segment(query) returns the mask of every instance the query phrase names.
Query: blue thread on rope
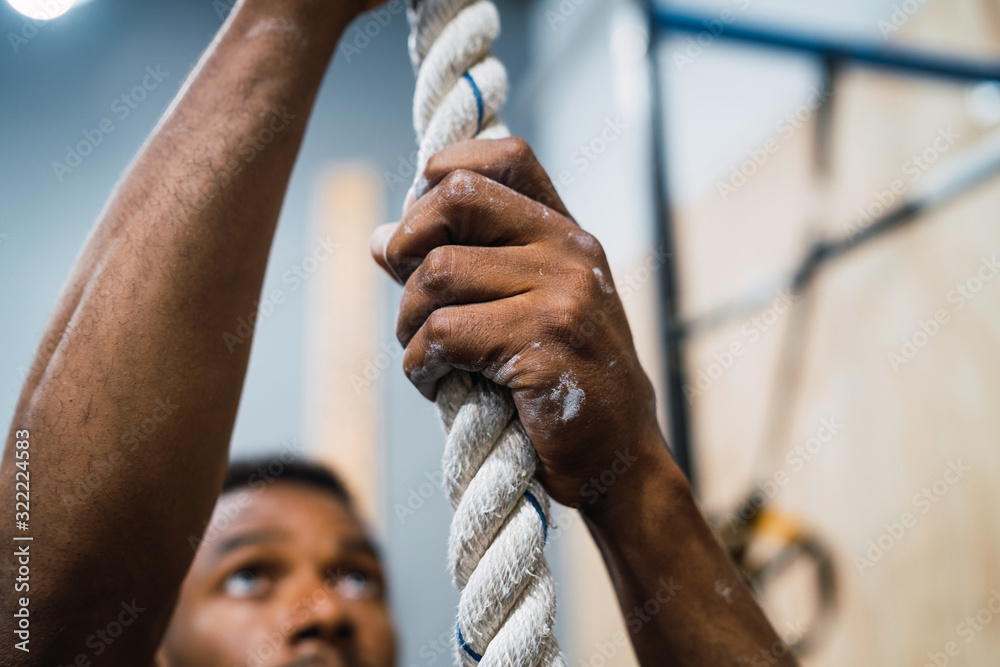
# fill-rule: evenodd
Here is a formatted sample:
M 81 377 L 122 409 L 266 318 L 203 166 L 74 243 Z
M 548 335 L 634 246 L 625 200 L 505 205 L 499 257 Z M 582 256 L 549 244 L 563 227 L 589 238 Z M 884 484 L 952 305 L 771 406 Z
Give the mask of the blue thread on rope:
M 480 662 L 483 656 L 477 653 L 466 644 L 460 628 L 456 622 L 457 635 L 458 641 L 463 651 L 473 658 L 476 662 Z
M 463 76 L 469 83 L 472 89 L 476 102 L 478 115 L 477 128 L 477 133 L 481 130 L 484 117 L 484 101 L 481 92 L 474 79 L 468 71 L 466 71 Z
M 548 530 L 546 518 L 539 502 L 535 496 L 529 491 L 525 491 L 524 496 L 534 508 L 537 512 L 541 520 L 543 531 L 543 537 L 547 542 L 547 534 Z M 457 639 L 461 649 L 478 663 L 482 660 L 482 655 L 475 652 L 465 641 L 460 626 L 456 622 Z
M 547 521 L 543 511 L 536 497 L 529 491 L 525 491 L 525 496 L 529 502 L 533 505 L 540 517 L 542 524 L 544 541 L 545 539 L 547 542 Z

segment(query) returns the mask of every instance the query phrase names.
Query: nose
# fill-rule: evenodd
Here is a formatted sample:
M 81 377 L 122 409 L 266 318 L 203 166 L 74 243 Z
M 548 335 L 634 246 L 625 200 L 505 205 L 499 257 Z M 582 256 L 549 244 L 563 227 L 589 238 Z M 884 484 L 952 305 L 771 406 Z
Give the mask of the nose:
M 320 640 L 342 651 L 354 648 L 357 632 L 356 624 L 349 606 L 322 578 L 314 577 L 308 583 L 303 585 L 301 594 L 302 606 L 292 617 L 293 627 L 290 636 L 290 643 L 293 647 L 310 640 Z

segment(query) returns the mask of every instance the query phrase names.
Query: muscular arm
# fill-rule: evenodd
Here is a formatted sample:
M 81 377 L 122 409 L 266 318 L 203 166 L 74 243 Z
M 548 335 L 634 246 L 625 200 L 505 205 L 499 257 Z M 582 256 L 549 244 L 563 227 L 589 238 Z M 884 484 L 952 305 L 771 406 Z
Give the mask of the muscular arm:
M 450 147 L 431 157 L 425 174 L 431 189 L 407 210 L 401 224 L 381 227 L 372 240 L 373 256 L 404 285 L 397 332 L 405 348 L 404 371 L 426 396 L 433 397 L 436 381 L 454 368 L 478 372 L 511 390 L 522 422 L 539 454 L 538 476 L 554 500 L 579 508 L 603 555 L 641 663 L 647 667 L 759 664 L 794 665 L 725 552 L 720 548 L 692 498 L 689 486 L 667 451 L 656 420 L 652 386 L 637 359 L 629 328 L 600 243 L 576 226 L 542 168 L 522 140 L 472 141 Z
M 226 343 L 223 333 L 234 333 L 237 318 L 253 312 L 284 192 L 315 96 L 341 31 L 361 7 L 358 0 L 242 0 L 124 177 L 88 238 L 59 299 L 15 411 L 0 475 L 0 530 L 10 546 L 14 521 L 14 431 L 30 431 L 31 514 L 30 592 L 31 633 L 30 654 L 13 649 L 13 548 L 4 546 L 0 663 L 24 665 L 70 664 L 79 653 L 94 654 L 86 639 L 117 619 L 124 603 L 142 611 L 102 655 L 103 664 L 148 665 L 170 614 L 175 595 L 194 554 L 189 538 L 200 536 L 218 495 L 251 342 Z
M 634 447 L 637 460 L 615 481 L 598 509 L 583 512 L 584 520 L 602 554 L 627 623 L 631 641 L 642 665 L 660 665 L 668 655 L 672 665 L 796 665 L 785 644 L 776 636 L 735 566 L 719 545 L 691 495 L 689 485 L 667 451 L 665 443 L 657 430 L 650 433 L 648 444 Z

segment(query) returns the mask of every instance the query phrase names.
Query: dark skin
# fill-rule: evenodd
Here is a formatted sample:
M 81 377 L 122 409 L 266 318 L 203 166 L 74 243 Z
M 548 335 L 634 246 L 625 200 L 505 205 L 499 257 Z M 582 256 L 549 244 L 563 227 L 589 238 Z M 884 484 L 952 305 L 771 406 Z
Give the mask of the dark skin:
M 691 495 L 688 483 L 668 452 L 656 419 L 653 388 L 638 360 L 625 315 L 600 243 L 575 223 L 525 141 L 515 138 L 497 141 L 473 141 L 449 147 L 432 157 L 425 172 L 430 190 L 415 202 L 409 200 L 402 222 L 381 227 L 371 238 L 374 259 L 404 286 L 396 335 L 405 347 L 404 372 L 427 398 L 435 397 L 435 382 L 453 369 L 474 371 L 510 389 L 522 422 L 539 456 L 538 477 L 554 500 L 579 509 L 605 560 L 624 615 L 654 598 L 665 576 L 681 586 L 677 596 L 630 637 L 642 665 L 661 665 L 666 656 L 677 665 L 739 664 L 769 651 L 779 641 L 731 562 L 719 547 Z M 780 647 L 771 664 L 795 664 Z M 608 470 L 615 473 L 615 482 L 605 487 L 599 481 Z M 724 598 L 715 591 L 720 581 L 730 593 Z
M 87 638 L 118 617 L 125 601 L 145 610 L 100 655 L 101 665 L 243 665 L 260 629 L 279 633 L 276 651 L 262 665 L 288 667 L 318 651 L 311 664 L 389 666 L 393 632 L 385 609 L 352 615 L 356 644 L 347 644 L 337 608 L 361 604 L 323 578 L 334 562 L 357 567 L 360 528 L 319 493 L 275 485 L 262 491 L 240 519 L 281 538 L 254 545 L 271 567 L 267 600 L 231 595 L 256 589 L 254 576 L 211 565 L 215 546 L 237 536 L 237 520 L 194 554 L 189 541 L 232 496 L 218 499 L 251 341 L 227 349 L 223 335 L 254 310 L 285 189 L 320 82 L 342 32 L 366 4 L 327 0 L 242 0 L 182 92 L 120 183 L 81 252 L 51 318 L 15 411 L 0 473 L 0 524 L 9 545 L 14 534 L 16 432 L 30 431 L 31 509 L 31 653 L 0 643 L 1 664 L 51 667 L 95 657 Z M 524 142 L 513 140 L 458 145 L 432 158 L 427 175 L 431 189 L 405 213 L 400 229 L 384 228 L 373 238 L 376 259 L 406 283 L 398 333 L 406 346 L 404 369 L 424 395 L 433 396 L 436 380 L 452 368 L 475 370 L 510 388 L 541 461 L 539 476 L 555 500 L 578 506 L 605 559 L 625 614 L 655 597 L 665 577 L 680 586 L 672 600 L 629 636 L 644 666 L 746 664 L 779 641 L 712 535 L 667 449 L 655 419 L 652 388 L 639 364 L 600 244 L 576 226 Z M 13 600 L 3 595 L 0 634 L 14 637 Z M 4 590 L 12 590 L 17 564 L 7 549 L 0 561 Z M 247 160 L 245 147 L 271 129 L 264 156 Z M 304 616 L 296 605 L 317 592 L 330 595 Z M 615 470 L 617 482 L 596 492 L 591 479 Z M 719 581 L 732 590 L 725 599 L 715 592 Z M 221 591 L 219 574 L 237 579 Z M 89 480 L 85 497 L 78 493 L 80 479 Z M 768 664 L 795 664 L 787 655 Z
M 395 633 L 386 595 L 385 578 L 380 559 L 356 515 L 328 490 L 293 481 L 276 481 L 269 489 L 238 488 L 221 496 L 210 525 L 222 527 L 203 541 L 185 580 L 174 615 L 157 657 L 157 666 L 207 667 L 241 665 L 263 657 L 266 664 L 306 667 L 329 664 L 350 667 L 393 667 L 396 657 Z

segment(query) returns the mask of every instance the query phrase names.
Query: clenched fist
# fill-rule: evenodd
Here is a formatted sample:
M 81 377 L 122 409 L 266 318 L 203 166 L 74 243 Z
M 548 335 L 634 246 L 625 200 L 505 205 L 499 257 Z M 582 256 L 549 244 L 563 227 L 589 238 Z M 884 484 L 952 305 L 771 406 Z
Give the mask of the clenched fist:
M 424 191 L 415 203 L 410 199 L 401 222 L 380 227 L 372 237 L 372 252 L 377 262 L 404 286 L 396 336 L 405 348 L 403 366 L 408 377 L 426 397 L 434 399 L 437 382 L 453 369 L 474 371 L 510 389 L 525 428 L 540 456 L 539 478 L 555 500 L 590 512 L 621 496 L 606 481 L 621 474 L 652 447 L 661 447 L 651 383 L 638 362 L 631 333 L 601 245 L 575 223 L 525 141 L 512 138 L 492 141 L 474 140 L 450 147 L 430 158 Z

